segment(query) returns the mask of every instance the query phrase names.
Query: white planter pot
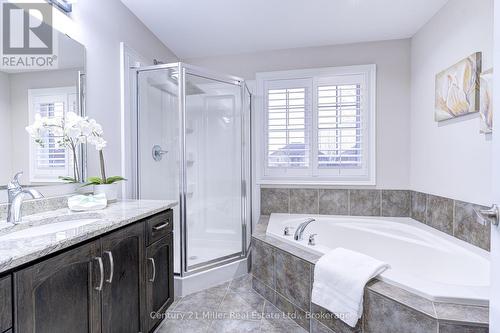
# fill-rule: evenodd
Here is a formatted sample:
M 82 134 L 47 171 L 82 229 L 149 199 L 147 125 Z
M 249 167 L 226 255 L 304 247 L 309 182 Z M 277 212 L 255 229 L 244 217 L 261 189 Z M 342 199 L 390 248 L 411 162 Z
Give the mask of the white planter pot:
M 106 196 L 108 203 L 117 201 L 118 191 L 117 183 L 112 183 L 114 184 L 108 184 L 94 185 L 94 194 L 97 194 L 104 193 Z

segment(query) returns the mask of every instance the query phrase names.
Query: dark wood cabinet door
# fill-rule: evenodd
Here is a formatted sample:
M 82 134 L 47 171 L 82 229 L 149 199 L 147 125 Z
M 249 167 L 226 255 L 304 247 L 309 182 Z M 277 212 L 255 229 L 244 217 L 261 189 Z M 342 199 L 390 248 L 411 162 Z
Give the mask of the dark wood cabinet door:
M 144 229 L 144 223 L 138 223 L 131 226 L 112 233 L 101 239 L 102 249 L 102 255 L 104 263 L 105 279 L 104 287 L 102 293 L 102 333 L 135 333 L 143 331 L 142 322 L 145 301 L 144 268 L 143 262 L 145 246 Z
M 16 293 L 15 331 L 26 333 L 89 333 L 100 332 L 101 326 L 100 291 L 96 290 L 100 285 L 102 273 L 99 263 L 100 245 L 99 241 L 95 241 L 68 251 L 39 263 L 14 273 L 14 286 Z
M 0 332 L 3 332 L 12 327 L 12 298 L 11 279 L 11 275 L 0 278 Z
M 173 236 L 171 231 L 170 234 L 154 243 L 149 246 L 146 251 L 146 295 L 148 331 L 151 332 L 161 320 L 160 317 L 153 314 L 164 313 L 168 307 L 174 301 L 173 270 Z

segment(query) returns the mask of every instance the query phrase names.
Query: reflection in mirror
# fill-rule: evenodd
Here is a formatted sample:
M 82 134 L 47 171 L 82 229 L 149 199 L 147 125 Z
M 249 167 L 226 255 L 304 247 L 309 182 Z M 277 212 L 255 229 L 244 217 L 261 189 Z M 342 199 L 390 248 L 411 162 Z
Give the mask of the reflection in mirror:
M 83 77 L 85 69 L 85 47 L 62 33 L 57 32 L 54 37 L 57 38 L 57 67 L 48 69 L 13 68 L 5 69 L 0 69 L 0 150 L 4 157 L 0 167 L 0 185 L 3 189 L 16 172 L 22 171 L 23 175 L 20 180 L 22 185 L 35 186 L 59 185 L 64 184 L 66 177 L 75 178 L 81 181 L 84 174 L 83 148 L 81 144 L 75 143 L 75 152 L 71 150 L 68 144 L 64 144 L 64 137 L 62 131 L 56 131 L 40 129 L 36 138 L 31 137 L 26 128 L 42 120 L 49 123 L 58 124 L 74 115 L 83 115 Z M 2 194 L 0 202 L 6 201 Z

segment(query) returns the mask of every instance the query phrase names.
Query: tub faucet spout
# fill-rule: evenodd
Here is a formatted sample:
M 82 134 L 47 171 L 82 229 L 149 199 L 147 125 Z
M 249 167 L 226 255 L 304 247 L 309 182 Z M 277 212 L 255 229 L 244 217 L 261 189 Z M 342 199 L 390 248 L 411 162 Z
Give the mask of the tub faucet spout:
M 305 229 L 310 223 L 315 221 L 315 219 L 313 218 L 308 218 L 298 226 L 294 235 L 294 240 L 298 241 L 303 239 L 303 233 Z

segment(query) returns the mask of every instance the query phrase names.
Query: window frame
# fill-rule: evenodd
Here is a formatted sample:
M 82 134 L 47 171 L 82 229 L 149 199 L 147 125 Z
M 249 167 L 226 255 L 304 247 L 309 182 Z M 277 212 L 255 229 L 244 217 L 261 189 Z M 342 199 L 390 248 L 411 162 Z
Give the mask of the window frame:
M 376 64 L 306 69 L 256 73 L 256 111 L 254 119 L 255 137 L 255 157 L 256 183 L 260 185 L 376 185 Z M 318 86 L 339 83 L 354 76 L 363 77 L 365 87 L 362 102 L 364 132 L 363 138 L 366 137 L 367 143 L 363 145 L 363 172 L 356 172 L 348 168 L 322 169 L 317 168 L 318 136 Z M 293 87 L 295 82 L 310 82 L 311 89 L 309 93 L 310 101 L 311 128 L 309 132 L 313 135 L 309 139 L 309 153 L 310 163 L 306 173 L 285 168 L 272 170 L 268 169 L 267 122 L 268 117 L 267 110 L 267 91 L 270 86 L 274 88 L 279 87 L 279 81 L 286 83 L 288 87 Z

